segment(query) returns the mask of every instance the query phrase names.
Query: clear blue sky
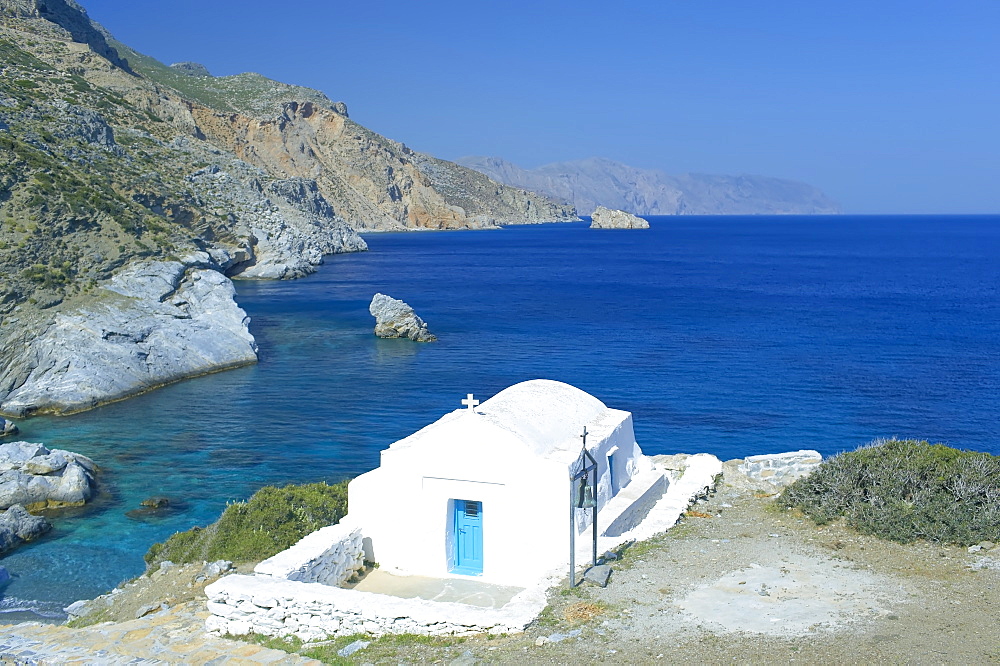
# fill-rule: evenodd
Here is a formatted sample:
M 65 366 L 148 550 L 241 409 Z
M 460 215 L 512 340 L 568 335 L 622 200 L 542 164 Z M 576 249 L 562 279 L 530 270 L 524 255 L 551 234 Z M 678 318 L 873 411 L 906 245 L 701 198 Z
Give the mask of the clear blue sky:
M 192 59 L 207 66 L 215 76 L 255 71 L 275 79 L 316 88 L 347 104 L 353 119 L 378 132 L 441 158 L 495 154 L 525 167 L 596 155 L 666 172 L 753 173 L 801 180 L 819 186 L 852 213 L 1000 213 L 1000 2 L 996 0 L 907 1 L 717 0 L 602 1 L 578 0 L 428 0 L 279 2 L 254 0 L 80 0 L 92 16 L 128 45 L 168 63 Z

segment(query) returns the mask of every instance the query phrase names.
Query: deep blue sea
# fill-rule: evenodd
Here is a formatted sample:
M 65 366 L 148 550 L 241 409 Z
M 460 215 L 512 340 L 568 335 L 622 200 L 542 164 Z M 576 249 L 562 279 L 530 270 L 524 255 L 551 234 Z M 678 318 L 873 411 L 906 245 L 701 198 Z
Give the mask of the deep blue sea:
M 344 479 L 376 467 L 381 449 L 457 407 L 469 391 L 484 400 L 514 382 L 541 377 L 569 382 L 634 415 L 637 438 L 645 453 L 709 452 L 725 459 L 808 447 L 831 455 L 883 436 L 918 437 L 1000 455 L 1000 217 L 652 217 L 650 231 L 590 230 L 585 223 L 516 227 L 495 231 L 368 235 L 371 252 L 330 257 L 317 274 L 295 282 L 238 283 L 238 297 L 261 349 L 259 365 L 182 382 L 133 399 L 70 417 L 21 421 L 23 439 L 87 454 L 103 467 L 101 498 L 83 510 L 57 519 L 49 537 L 15 551 L 0 561 L 16 578 L 0 601 L 0 622 L 61 616 L 61 608 L 74 600 L 94 596 L 143 571 L 142 553 L 171 533 L 213 521 L 229 501 L 246 498 L 262 485 Z M 368 304 L 377 291 L 408 301 L 441 339 L 432 345 L 374 338 Z M 178 508 L 159 519 L 138 520 L 124 515 L 152 495 L 168 496 Z

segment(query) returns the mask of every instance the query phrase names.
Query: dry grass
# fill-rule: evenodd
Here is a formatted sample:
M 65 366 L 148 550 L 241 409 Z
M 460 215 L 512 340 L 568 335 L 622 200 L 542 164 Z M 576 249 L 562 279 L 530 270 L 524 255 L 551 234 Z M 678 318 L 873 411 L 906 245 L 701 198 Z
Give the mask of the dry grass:
M 588 622 L 605 613 L 605 607 L 600 604 L 592 602 L 576 602 L 566 607 L 563 612 L 563 616 L 566 621 L 573 624 Z
M 692 517 L 701 518 L 712 518 L 715 517 L 711 514 L 693 510 L 688 510 L 685 515 Z

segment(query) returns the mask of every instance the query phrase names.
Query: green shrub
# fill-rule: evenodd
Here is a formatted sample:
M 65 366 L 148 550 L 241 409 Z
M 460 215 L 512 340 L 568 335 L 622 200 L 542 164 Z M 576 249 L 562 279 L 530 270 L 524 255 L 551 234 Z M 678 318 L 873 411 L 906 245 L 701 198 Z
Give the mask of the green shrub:
M 777 501 L 781 506 L 798 508 L 820 525 L 842 516 L 849 525 L 861 532 L 904 543 L 921 539 L 967 545 L 985 540 L 1000 541 L 1000 457 L 981 452 L 967 451 L 925 441 L 892 439 L 876 441 L 855 451 L 840 454 L 824 461 L 816 471 L 786 488 Z
M 347 481 L 332 485 L 321 483 L 287 486 L 283 488 L 268 486 L 257 491 L 249 500 L 230 504 L 216 522 L 204 529 L 196 527 L 185 532 L 174 533 L 166 542 L 153 545 L 145 557 L 148 564 L 168 560 L 178 563 L 224 559 L 239 562 L 256 562 L 267 558 L 289 547 L 308 534 L 322 527 L 336 523 L 347 513 Z

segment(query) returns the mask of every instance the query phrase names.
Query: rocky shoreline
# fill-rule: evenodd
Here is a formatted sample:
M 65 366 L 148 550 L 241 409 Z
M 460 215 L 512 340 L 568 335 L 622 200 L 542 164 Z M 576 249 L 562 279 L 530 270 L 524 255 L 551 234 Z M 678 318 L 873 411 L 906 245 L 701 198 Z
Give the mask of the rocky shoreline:
M 0 388 L 0 413 L 19 417 L 41 413 L 72 413 L 138 394 L 177 380 L 256 362 L 256 345 L 248 329 L 248 316 L 235 302 L 235 287 L 207 253 L 195 253 L 180 261 L 140 262 L 124 268 L 90 298 L 71 304 L 52 315 L 30 321 L 7 319 L 8 326 L 18 325 L 24 333 L 6 341 L 0 350 L 7 361 Z

